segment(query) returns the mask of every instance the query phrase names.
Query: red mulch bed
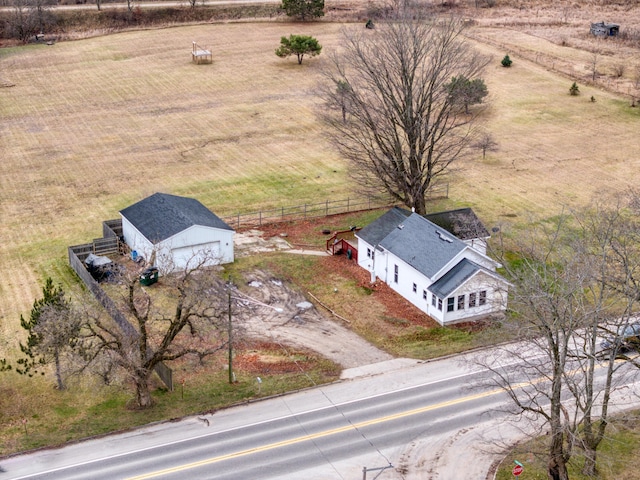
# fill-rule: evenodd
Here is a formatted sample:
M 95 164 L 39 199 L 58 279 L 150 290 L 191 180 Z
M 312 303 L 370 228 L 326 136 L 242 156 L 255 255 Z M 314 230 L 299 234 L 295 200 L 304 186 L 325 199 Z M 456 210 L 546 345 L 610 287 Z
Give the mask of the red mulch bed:
M 312 369 L 317 360 L 316 354 L 298 349 L 293 350 L 288 346 L 286 350 L 280 345 L 275 343 L 255 341 L 243 344 L 241 349 L 236 350 L 236 356 L 234 359 L 234 365 L 236 369 L 249 373 L 276 374 L 295 373 Z M 293 356 L 304 357 L 295 361 L 292 358 Z
M 374 298 L 383 305 L 390 317 L 405 319 L 412 325 L 422 326 L 427 328 L 440 326 L 437 322 L 402 297 L 378 278 L 372 286 L 369 272 L 358 266 L 356 262 L 348 260 L 344 255 L 323 258 L 319 263 L 319 267 L 323 269 L 318 275 L 338 273 L 349 279 L 355 279 L 359 287 L 372 288 Z M 314 235 L 322 236 L 324 241 L 330 236 L 322 234 L 323 224 L 340 224 L 349 225 L 349 214 L 331 216 L 329 220 L 321 222 L 317 219 L 266 224 L 259 227 L 266 239 L 286 233 L 288 242 L 294 245 L 301 245 Z M 459 323 L 450 328 L 473 332 L 481 330 L 488 324 L 482 321 Z

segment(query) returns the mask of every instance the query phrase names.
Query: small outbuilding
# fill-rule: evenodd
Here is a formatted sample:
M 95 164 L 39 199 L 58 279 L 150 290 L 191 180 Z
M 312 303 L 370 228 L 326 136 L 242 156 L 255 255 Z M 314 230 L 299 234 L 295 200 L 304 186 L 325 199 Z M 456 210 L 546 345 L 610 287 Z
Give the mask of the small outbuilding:
M 156 193 L 120 211 L 122 218 L 122 230 L 125 243 L 139 255 L 143 256 L 148 265 L 156 267 L 163 273 L 201 266 L 229 263 L 234 262 L 233 238 L 235 233 L 232 228 L 196 199 L 161 193 Z
M 617 24 L 611 23 L 607 23 L 603 22 L 592 23 L 590 31 L 593 35 L 598 36 L 616 36 L 619 34 L 619 30 L 620 26 Z

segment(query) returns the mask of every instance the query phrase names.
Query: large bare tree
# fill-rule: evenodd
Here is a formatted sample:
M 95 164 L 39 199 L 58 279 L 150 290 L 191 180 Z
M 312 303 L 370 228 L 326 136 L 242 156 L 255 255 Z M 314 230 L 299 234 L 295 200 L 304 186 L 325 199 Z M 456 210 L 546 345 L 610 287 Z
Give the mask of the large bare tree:
M 88 324 L 84 347 L 87 360 L 100 362 L 110 368 L 114 365 L 122 370 L 135 387 L 137 404 L 141 409 L 153 405 L 149 384 L 154 370 L 160 363 L 172 361 L 190 355 L 202 359 L 227 347 L 228 305 L 224 283 L 215 272 L 203 267 L 204 261 L 192 268 L 163 277 L 162 281 L 166 296 L 163 302 L 155 301 L 149 291 L 139 284 L 138 275 L 131 275 L 126 282 L 126 294 L 122 302 L 122 308 L 133 324 L 134 330 L 128 331 L 110 321 L 95 318 Z
M 568 480 L 567 464 L 572 454 L 578 424 L 574 415 L 570 415 L 563 407 L 565 373 L 570 370 L 573 332 L 585 325 L 585 308 L 583 295 L 584 277 L 580 262 L 562 241 L 563 225 L 557 225 L 549 231 L 528 233 L 522 237 L 528 242 L 518 242 L 519 261 L 510 263 L 505 262 L 511 281 L 515 284 L 510 301 L 510 308 L 516 312 L 517 317 L 513 324 L 522 342 L 516 345 L 509 345 L 496 349 L 500 356 L 508 358 L 511 365 L 503 369 L 493 356 L 482 360 L 483 364 L 495 373 L 495 382 L 509 394 L 517 413 L 534 420 L 548 430 L 549 440 L 547 447 L 548 475 L 549 480 Z
M 584 457 L 583 473 L 588 476 L 597 476 L 597 450 L 605 436 L 606 429 L 610 422 L 610 405 L 613 395 L 626 378 L 618 372 L 625 369 L 623 365 L 615 361 L 622 346 L 618 338 L 612 342 L 608 351 L 603 351 L 601 345 L 604 338 L 617 338 L 617 332 L 626 328 L 632 320 L 637 296 L 629 290 L 630 284 L 619 276 L 620 267 L 615 245 L 628 243 L 627 211 L 618 199 L 615 204 L 600 203 L 576 212 L 572 215 L 575 225 L 567 242 L 581 273 L 580 291 L 576 292 L 582 305 L 584 324 L 572 332 L 573 345 L 571 367 L 564 374 L 565 385 L 573 400 L 564 403 L 573 409 L 577 424 L 581 426 L 576 432 L 575 440 Z
M 330 67 L 326 69 L 322 94 L 328 108 L 323 117 L 330 126 L 332 140 L 343 155 L 352 162 L 352 176 L 366 191 L 386 194 L 421 213 L 426 213 L 425 198 L 437 179 L 444 174 L 453 162 L 464 157 L 471 145 L 472 127 L 476 116 L 473 111 L 469 114 L 460 109 L 459 99 L 447 87 L 454 77 L 476 80 L 487 64 L 489 59 L 474 51 L 464 39 L 464 22 L 457 18 L 423 18 L 415 11 L 401 9 L 396 18 L 376 24 L 376 29 L 345 29 L 340 49 L 331 57 Z
M 606 427 L 610 422 L 610 404 L 617 389 L 627 380 L 625 373 L 630 369 L 614 360 L 622 355 L 623 339 L 617 334 L 633 322 L 633 313 L 637 305 L 638 291 L 631 279 L 640 258 L 633 217 L 626 205 L 619 204 L 601 205 L 559 217 L 558 223 L 536 222 L 536 226 L 523 234 L 510 247 L 511 252 L 517 252 L 518 261 L 503 261 L 514 286 L 510 307 L 515 313 L 511 326 L 517 329 L 521 343 L 499 347 L 494 354 L 481 359 L 481 363 L 495 373 L 495 380 L 509 395 L 517 413 L 531 417 L 548 432 L 547 456 L 548 462 L 547 476 L 551 480 L 568 480 L 567 463 L 577 449 L 584 455 L 583 473 L 592 477 L 597 473 L 597 450 L 605 436 Z M 611 338 L 608 350 L 603 351 L 601 345 L 603 338 Z M 508 358 L 509 368 L 502 368 L 500 359 Z

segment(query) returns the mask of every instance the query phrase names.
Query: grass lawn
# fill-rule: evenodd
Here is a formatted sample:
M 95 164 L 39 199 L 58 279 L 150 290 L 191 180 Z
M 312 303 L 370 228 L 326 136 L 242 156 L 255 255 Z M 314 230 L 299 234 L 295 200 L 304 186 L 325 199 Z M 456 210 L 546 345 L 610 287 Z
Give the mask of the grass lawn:
M 326 56 L 340 45 L 340 23 L 304 23 L 214 23 L 213 24 L 129 32 L 77 41 L 0 50 L 1 79 L 15 86 L 0 89 L 0 221 L 0 356 L 14 357 L 21 334 L 19 316 L 27 314 L 48 275 L 70 292 L 80 288 L 66 261 L 66 247 L 100 236 L 102 220 L 117 218 L 119 210 L 157 191 L 196 197 L 219 215 L 346 197 L 353 193 L 347 165 L 328 144 L 315 114 L 321 106 L 315 92 Z M 578 98 L 567 94 L 572 81 L 534 62 L 512 54 L 513 68 L 500 67 L 505 48 L 477 42 L 479 49 L 495 58 L 484 77 L 490 93 L 482 124 L 499 142 L 498 151 L 457 166 L 450 174 L 450 198 L 433 209 L 472 206 L 489 228 L 506 221 L 526 224 L 529 212 L 544 217 L 556 215 L 562 207 L 585 204 L 597 196 L 620 192 L 636 184 L 640 164 L 639 109 L 630 109 L 625 98 L 581 84 Z M 184 414 L 217 404 L 195 400 L 197 388 L 218 389 L 221 398 L 233 401 L 222 386 L 185 387 L 185 398 L 156 392 L 163 406 L 145 413 L 123 413 L 128 394 L 80 383 L 68 392 L 53 392 L 48 379 L 27 379 L 4 373 L 0 378 L 0 424 L 6 435 L 1 453 L 45 444 L 47 435 L 64 440 Z M 353 310 L 353 298 L 372 298 L 362 286 L 336 274 L 317 277 L 315 260 L 268 257 L 259 260 L 284 273 L 298 270 L 297 281 L 346 316 L 365 337 L 400 355 L 416 355 L 428 341 L 437 344 L 452 333 L 426 325 L 408 332 L 402 316 Z M 323 55 L 300 64 L 274 56 L 280 37 L 293 33 L 314 35 L 323 46 Z M 190 62 L 191 41 L 213 49 L 213 65 L 195 65 Z M 462 333 L 455 338 L 464 349 L 475 343 Z M 400 345 L 389 339 L 389 332 L 408 335 Z M 541 51 L 550 41 L 536 36 Z M 251 395 L 249 383 L 236 394 Z M 553 53 L 574 56 L 574 49 Z M 70 425 L 63 432 L 56 425 Z M 482 25 L 475 30 L 480 40 Z
M 637 458 L 640 453 L 640 412 L 627 412 L 621 416 L 613 418 L 611 423 L 607 428 L 607 435 L 598 450 L 597 457 L 599 475 L 598 480 L 640 480 L 640 475 L 637 470 Z M 545 451 L 547 437 L 542 437 L 518 446 L 507 455 L 500 466 L 496 476 L 496 480 L 511 480 L 515 477 L 511 474 L 515 459 L 524 465 L 524 471 L 519 478 L 529 480 L 547 480 Z M 582 475 L 583 458 L 579 449 L 576 448 L 568 466 L 569 477 L 573 480 L 589 480 L 595 478 Z

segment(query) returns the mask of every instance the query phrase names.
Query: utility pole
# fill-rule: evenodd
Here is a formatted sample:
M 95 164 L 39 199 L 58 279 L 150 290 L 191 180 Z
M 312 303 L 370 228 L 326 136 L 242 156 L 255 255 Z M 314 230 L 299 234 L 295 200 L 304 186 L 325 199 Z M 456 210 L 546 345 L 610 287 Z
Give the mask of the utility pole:
M 233 363 L 233 356 L 232 333 L 232 313 L 231 309 L 232 305 L 231 288 L 231 283 L 229 280 L 228 297 L 228 364 L 229 384 L 234 384 Z

